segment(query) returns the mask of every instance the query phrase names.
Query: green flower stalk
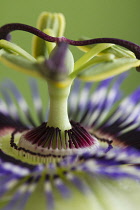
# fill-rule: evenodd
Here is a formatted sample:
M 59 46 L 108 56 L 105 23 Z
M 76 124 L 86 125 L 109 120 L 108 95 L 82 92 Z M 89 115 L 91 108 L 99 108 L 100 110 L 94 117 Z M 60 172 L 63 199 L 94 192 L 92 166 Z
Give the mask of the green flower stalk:
M 1 186 L 0 193 L 0 208 L 3 210 L 24 210 L 35 209 L 48 210 L 79 209 L 83 210 L 87 209 L 92 210 L 129 210 L 133 209 L 138 210 L 140 202 L 138 196 L 140 189 L 139 183 L 140 177 L 140 170 L 139 166 L 140 156 L 140 145 L 139 141 L 140 137 L 139 127 L 140 121 L 140 89 L 135 90 L 131 95 L 123 99 L 120 90 L 120 85 L 126 77 L 126 71 L 134 67 L 138 70 L 140 65 L 140 47 L 134 43 L 124 40 L 112 38 L 82 39 L 78 41 L 68 39 L 63 36 L 65 27 L 65 17 L 61 14 L 43 12 L 40 17 L 37 24 L 37 28 L 23 24 L 17 23 L 13 23 L 5 25 L 0 28 L 0 61 L 11 68 L 25 73 L 36 78 L 41 78 L 46 81 L 48 88 L 48 93 L 45 93 L 49 99 L 46 109 L 48 113 L 47 121 L 42 111 L 42 100 L 39 94 L 37 83 L 34 80 L 30 82 L 33 104 L 35 108 L 38 119 L 38 124 L 34 121 L 30 113 L 30 107 L 22 95 L 18 90 L 13 83 L 9 81 L 1 85 L 0 90 L 4 98 L 0 100 L 0 182 Z M 34 34 L 32 45 L 32 55 L 10 41 L 11 31 L 20 30 Z M 73 54 L 69 49 L 69 45 L 74 45 L 84 52 L 82 56 L 76 61 L 74 61 Z M 16 98 L 19 108 L 13 101 L 11 94 Z M 96 89 L 94 87 L 94 82 L 100 81 Z M 24 117 L 23 120 L 18 114 L 18 109 Z M 116 109 L 114 106 L 121 98 L 121 100 Z M 131 199 L 129 195 L 129 190 L 131 193 Z

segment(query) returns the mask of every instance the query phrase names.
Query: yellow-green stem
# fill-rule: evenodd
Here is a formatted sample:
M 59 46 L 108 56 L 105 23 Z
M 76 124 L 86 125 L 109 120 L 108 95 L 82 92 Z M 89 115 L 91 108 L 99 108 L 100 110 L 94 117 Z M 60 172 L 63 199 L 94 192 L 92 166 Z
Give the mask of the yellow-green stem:
M 48 86 L 50 101 L 50 105 L 49 116 L 47 126 L 54 127 L 56 128 L 57 127 L 61 130 L 62 134 L 65 130 L 71 129 L 71 125 L 69 121 L 67 106 L 68 97 L 70 92 L 70 86 L 65 88 L 61 88 L 55 87 L 55 85 L 50 82 L 48 82 Z

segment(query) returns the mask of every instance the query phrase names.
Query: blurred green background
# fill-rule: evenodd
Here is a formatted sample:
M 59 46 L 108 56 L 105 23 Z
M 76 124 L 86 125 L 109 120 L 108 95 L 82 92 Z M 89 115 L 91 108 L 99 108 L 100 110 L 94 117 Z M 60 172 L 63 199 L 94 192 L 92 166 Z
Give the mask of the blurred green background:
M 128 40 L 136 43 L 140 45 L 140 30 L 139 26 L 140 14 L 139 10 L 140 6 L 140 0 L 135 0 L 131 1 L 125 0 L 88 0 L 84 1 L 78 0 L 71 1 L 73 0 L 38 0 L 40 1 L 32 0 L 11 0 L 13 1 L 7 0 L 3 1 L 1 0 L 0 13 L 0 25 L 12 22 L 16 22 L 25 23 L 36 27 L 36 21 L 39 14 L 43 11 L 58 12 L 62 12 L 65 16 L 67 21 L 67 25 L 66 29 L 65 36 L 72 39 L 77 39 L 82 36 L 85 36 L 93 38 L 102 37 L 109 37 L 120 38 Z M 12 79 L 23 92 L 28 95 L 28 89 L 26 83 L 28 76 L 18 72 L 16 72 L 6 67 L 2 64 L 0 64 L 0 82 L 1 82 L 8 78 Z M 31 52 L 31 45 L 32 35 L 27 33 L 17 31 L 19 32 L 13 32 L 12 35 L 13 41 L 22 47 L 29 52 Z M 129 78 L 127 79 L 123 85 L 124 90 L 128 92 L 132 91 L 135 87 L 139 86 L 140 74 L 133 69 L 130 74 Z M 76 60 L 80 54 L 74 47 L 72 49 L 75 55 Z M 42 87 L 45 84 L 41 83 Z

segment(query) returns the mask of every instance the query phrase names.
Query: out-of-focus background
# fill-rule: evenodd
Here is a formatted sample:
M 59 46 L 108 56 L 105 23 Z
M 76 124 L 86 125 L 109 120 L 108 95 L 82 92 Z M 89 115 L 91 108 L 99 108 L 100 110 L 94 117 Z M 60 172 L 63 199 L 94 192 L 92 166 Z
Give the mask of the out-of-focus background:
M 131 1 L 125 0 L 88 0 L 84 1 L 80 0 L 65 0 L 67 1 L 61 0 L 23 0 L 25 1 L 15 0 L 10 1 L 6 0 L 1 2 L 0 7 L 0 26 L 7 23 L 17 22 L 31 25 L 36 27 L 36 21 L 39 14 L 43 11 L 57 12 L 61 12 L 65 15 L 67 23 L 66 29 L 65 36 L 72 39 L 77 39 L 82 36 L 86 36 L 91 38 L 104 37 L 109 37 L 120 38 L 128 40 L 136 43 L 140 45 L 140 28 L 139 24 L 140 16 L 140 0 L 135 0 Z M 12 70 L 0 63 L 0 82 L 2 83 L 4 80 L 9 78 L 13 80 L 25 95 L 28 94 L 28 89 L 26 84 L 28 76 L 18 72 Z M 29 52 L 31 52 L 31 45 L 32 35 L 25 32 L 16 31 L 12 33 L 12 40 L 19 45 Z M 125 82 L 123 86 L 124 91 L 129 92 L 140 84 L 140 74 L 134 70 L 131 70 L 129 78 Z M 76 60 L 80 54 L 73 46 L 72 50 L 74 50 L 75 58 Z

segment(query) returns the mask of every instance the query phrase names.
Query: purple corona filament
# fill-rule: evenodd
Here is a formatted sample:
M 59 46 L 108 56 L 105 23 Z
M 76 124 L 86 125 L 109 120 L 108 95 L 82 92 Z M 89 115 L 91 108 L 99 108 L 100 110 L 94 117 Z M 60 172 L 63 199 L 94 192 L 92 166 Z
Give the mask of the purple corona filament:
M 62 143 L 61 130 L 58 128 L 51 127 L 47 126 L 46 128 L 46 123 L 43 123 L 42 125 L 36 128 L 29 131 L 25 134 L 25 137 L 26 141 L 30 141 L 33 144 L 35 144 L 42 147 L 42 148 L 46 148 L 45 147 L 49 149 L 53 147 L 53 145 L 52 147 L 54 136 L 56 144 L 54 149 L 58 149 L 59 146 L 61 150 L 63 147 Z M 65 131 L 65 147 L 68 148 L 72 149 L 73 148 L 85 148 L 94 145 L 95 141 L 93 137 L 78 123 L 71 122 L 72 128 L 73 129 L 67 130 Z M 68 142 L 66 139 L 69 139 Z
M 24 152 L 33 155 L 37 155 L 41 157 L 59 157 L 63 156 L 68 155 L 68 151 L 72 149 L 87 149 L 92 148 L 96 149 L 98 146 L 98 141 L 95 137 L 91 135 L 78 123 L 71 121 L 72 128 L 69 130 L 65 130 L 64 139 L 63 139 L 60 128 L 57 128 L 46 126 L 48 124 L 44 123 L 43 123 L 39 126 L 35 128 L 28 130 L 23 134 L 22 138 L 22 142 L 24 142 L 24 148 L 20 143 L 20 146 L 18 145 L 14 142 L 15 136 L 18 131 L 19 130 L 15 130 L 12 134 L 10 143 L 12 148 L 16 150 Z M 29 149 L 28 145 L 30 146 L 30 150 Z M 31 149 L 32 147 L 34 150 Z M 57 153 L 54 152 L 55 150 Z M 27 148 L 26 146 L 27 143 Z M 53 149 L 53 153 L 52 152 Z
M 54 37 L 50 36 L 35 28 L 31 26 L 23 24 L 17 23 L 10 23 L 12 24 L 7 24 L 1 27 L 0 30 L 0 39 L 6 39 L 8 34 L 13 31 L 18 30 L 26 31 L 35 35 L 46 41 L 59 43 L 60 42 L 64 42 L 70 45 L 78 46 L 82 46 L 95 44 L 102 43 L 111 43 L 119 45 L 128 49 L 133 52 L 136 56 L 137 59 L 140 59 L 140 46 L 136 44 L 125 40 L 113 38 L 99 38 L 86 40 L 80 41 L 71 40 L 64 37 Z

